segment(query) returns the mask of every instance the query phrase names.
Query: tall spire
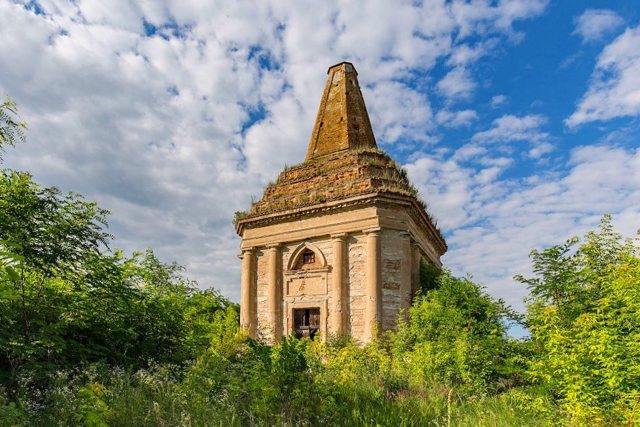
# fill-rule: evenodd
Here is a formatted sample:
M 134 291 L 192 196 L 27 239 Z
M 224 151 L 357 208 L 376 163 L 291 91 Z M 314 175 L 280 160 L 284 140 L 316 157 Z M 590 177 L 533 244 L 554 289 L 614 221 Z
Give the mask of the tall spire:
M 348 62 L 342 62 L 329 68 L 328 75 L 307 153 L 306 160 L 342 150 L 361 148 L 373 148 L 377 147 L 364 101 L 357 79 L 357 73 L 353 65 Z

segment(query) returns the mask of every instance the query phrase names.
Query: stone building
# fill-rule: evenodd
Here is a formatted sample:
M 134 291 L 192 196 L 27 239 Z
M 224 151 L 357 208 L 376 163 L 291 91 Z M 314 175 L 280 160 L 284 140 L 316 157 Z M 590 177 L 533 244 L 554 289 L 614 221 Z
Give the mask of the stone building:
M 371 341 L 377 331 L 393 328 L 400 310 L 409 307 L 418 286 L 421 259 L 440 267 L 440 258 L 447 249 L 446 243 L 402 169 L 385 153 L 378 149 L 353 64 L 345 62 L 330 67 L 305 161 L 281 172 L 276 182 L 265 189 L 262 199 L 252 205 L 249 211 L 236 214 L 236 232 L 241 236 L 241 325 L 254 337 L 270 342 L 279 341 L 282 336 L 293 335 L 326 338 L 328 334 L 348 334 L 361 342 Z

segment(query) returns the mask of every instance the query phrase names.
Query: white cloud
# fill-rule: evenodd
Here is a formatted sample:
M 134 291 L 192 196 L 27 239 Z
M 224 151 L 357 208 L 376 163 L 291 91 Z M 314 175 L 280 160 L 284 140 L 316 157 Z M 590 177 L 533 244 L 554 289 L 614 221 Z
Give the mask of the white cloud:
M 475 34 L 496 31 L 502 31 L 516 38 L 520 35 L 512 29 L 513 22 L 523 19 L 534 17 L 543 13 L 548 3 L 548 0 L 512 0 L 510 1 L 503 1 L 494 6 L 490 2 L 484 1 L 456 1 L 452 2 L 450 7 L 455 21 L 460 28 L 459 38 L 465 38 Z
M 534 147 L 529 150 L 528 155 L 530 157 L 533 159 L 539 159 L 546 154 L 548 154 L 554 150 L 554 146 L 552 144 L 545 142 L 534 145 Z
M 351 59 L 356 65 L 379 143 L 389 145 L 408 139 L 430 143 L 436 130 L 430 103 L 421 89 L 433 83 L 425 76 L 416 87 L 401 82 L 403 77 L 414 74 L 426 76 L 436 63 L 450 61 L 451 75 L 440 87 L 453 96 L 462 96 L 476 85 L 464 67 L 486 54 L 487 48 L 514 38 L 513 23 L 542 13 L 547 1 L 523 0 L 493 3 L 428 0 L 418 4 L 381 1 L 353 2 L 326 1 L 309 8 L 294 0 L 250 2 L 224 1 L 214 3 L 191 0 L 171 1 L 108 2 L 90 1 L 40 0 L 38 14 L 32 1 L 0 2 L 0 57 L 8 58 L 0 68 L 0 92 L 14 96 L 29 127 L 28 142 L 5 155 L 7 167 L 30 170 L 40 183 L 83 193 L 112 211 L 111 230 L 116 236 L 115 245 L 128 250 L 154 247 L 163 258 L 186 264 L 190 274 L 205 286 L 216 285 L 232 298 L 238 298 L 239 262 L 235 256 L 239 242 L 231 225 L 233 212 L 248 208 L 252 196 L 259 197 L 266 182 L 276 177 L 283 164 L 302 161 L 329 64 Z M 457 126 L 475 119 L 470 109 L 439 116 L 443 125 Z
M 616 117 L 633 116 L 640 115 L 640 26 L 627 30 L 604 49 L 600 55 L 588 90 L 578 104 L 576 111 L 565 120 L 565 124 L 572 128 L 588 122 L 609 120 Z
M 446 63 L 453 66 L 467 66 L 475 62 L 482 57 L 491 53 L 494 48 L 499 44 L 499 40 L 496 38 L 492 38 L 482 42 L 476 43 L 475 45 L 464 43 L 454 46 L 452 51 Z
M 508 102 L 508 97 L 502 94 L 498 94 L 500 95 L 493 96 L 491 99 L 490 103 L 492 108 L 496 108 L 505 104 Z
M 471 139 L 475 142 L 488 143 L 500 142 L 523 141 L 540 142 L 549 138 L 549 134 L 540 130 L 547 120 L 543 115 L 529 115 L 523 116 L 505 115 L 495 120 L 494 120 L 490 129 L 476 133 Z
M 457 149 L 453 157 L 455 161 L 456 160 L 460 161 L 464 161 L 475 158 L 482 155 L 486 154 L 488 150 L 485 146 L 475 143 L 469 143 Z
M 364 87 L 363 94 L 367 107 L 370 111 L 370 117 L 378 143 L 382 145 L 395 142 L 403 136 L 417 142 L 430 141 L 429 132 L 433 126 L 433 118 L 429 101 L 425 95 L 417 92 L 397 82 L 382 82 L 368 89 Z
M 580 36 L 584 42 L 588 42 L 600 40 L 606 35 L 615 31 L 624 24 L 624 19 L 613 11 L 604 9 L 588 9 L 575 19 L 575 29 L 573 34 Z
M 437 123 L 442 126 L 450 128 L 468 127 L 472 123 L 478 119 L 478 114 L 473 110 L 462 110 L 458 111 L 440 110 L 435 117 Z
M 629 237 L 640 227 L 640 207 L 637 202 L 640 198 L 640 149 L 626 150 L 609 145 L 578 147 L 572 151 L 568 170 L 562 173 L 548 173 L 536 174 L 517 180 L 501 178 L 501 168 L 491 164 L 479 169 L 463 165 L 468 156 L 437 157 L 423 156 L 405 165 L 413 182 L 417 185 L 447 237 L 449 249 L 443 260 L 456 274 L 473 273 L 476 279 L 486 284 L 490 292 L 503 298 L 516 308 L 523 309 L 522 299 L 526 294 L 526 289 L 511 279 L 517 273 L 530 274 L 529 251 L 534 248 L 541 248 L 560 243 L 574 235 L 580 235 L 596 227 L 603 214 L 613 213 L 615 226 Z M 480 155 L 485 152 L 479 147 L 473 154 Z M 467 148 L 468 153 L 475 151 Z
M 461 99 L 468 99 L 472 94 L 476 86 L 475 82 L 471 76 L 469 70 L 463 67 L 456 67 L 449 72 L 437 83 L 436 88 L 439 94 L 444 97 L 452 100 Z

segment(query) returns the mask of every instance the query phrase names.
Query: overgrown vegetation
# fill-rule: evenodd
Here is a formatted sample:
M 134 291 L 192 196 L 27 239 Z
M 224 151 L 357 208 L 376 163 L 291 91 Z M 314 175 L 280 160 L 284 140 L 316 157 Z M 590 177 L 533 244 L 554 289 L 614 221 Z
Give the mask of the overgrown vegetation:
M 202 291 L 181 275 L 181 266 L 161 263 L 151 250 L 126 257 L 119 251 L 111 251 L 105 246 L 110 237 L 104 230 L 107 212 L 74 194 L 63 195 L 55 188 L 41 188 L 33 182 L 28 174 L 7 171 L 0 174 L 0 296 L 0 380 L 12 391 L 27 375 L 32 385 L 43 385 L 52 373 L 97 362 L 136 369 L 147 366 L 150 361 L 180 363 L 193 359 L 208 347 L 217 313 L 227 309 L 234 310 L 233 305 L 213 291 Z
M 599 230 L 587 234 L 582 244 L 575 237 L 564 244 L 531 253 L 535 278 L 518 277 L 531 291 L 527 312 L 527 323 L 531 331 L 533 351 L 526 374 L 546 395 L 556 399 L 573 422 L 584 425 L 640 425 L 640 251 L 637 239 L 625 239 L 613 230 L 610 216 L 605 216 Z
M 19 118 L 15 102 L 7 95 L 4 100 L 0 104 L 0 160 L 2 160 L 2 152 L 8 147 L 14 147 L 17 143 L 25 142 L 25 135 L 26 123 Z
M 363 347 L 346 337 L 331 337 L 324 343 L 287 338 L 273 347 L 251 340 L 238 327 L 237 307 L 212 290 L 203 291 L 184 276 L 180 266 L 162 263 L 151 250 L 129 256 L 109 247 L 110 237 L 106 231 L 107 212 L 77 195 L 38 186 L 27 173 L 4 170 L 0 175 L 0 426 L 213 426 L 330 425 L 431 426 L 640 425 L 640 254 L 636 240 L 625 240 L 612 229 L 610 217 L 604 217 L 600 229 L 567 243 L 531 253 L 534 278 L 516 277 L 531 290 L 523 319 L 468 278 L 458 278 L 424 263 L 421 267 L 421 288 L 411 308 L 400 316 L 398 329 Z M 523 321 L 532 333 L 530 339 L 516 340 L 506 334 L 510 322 Z

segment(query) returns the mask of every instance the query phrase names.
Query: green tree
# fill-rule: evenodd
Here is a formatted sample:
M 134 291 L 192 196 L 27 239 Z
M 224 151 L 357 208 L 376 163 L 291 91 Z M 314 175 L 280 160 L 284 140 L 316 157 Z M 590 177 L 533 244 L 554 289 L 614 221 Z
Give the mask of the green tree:
M 6 296 L 3 317 L 3 348 L 9 364 L 14 370 L 30 360 L 52 360 L 54 354 L 64 347 L 58 328 L 70 319 L 59 318 L 60 310 L 70 305 L 70 297 L 83 270 L 84 262 L 90 254 L 97 252 L 108 236 L 102 229 L 105 219 L 106 211 L 100 209 L 93 203 L 86 202 L 78 195 L 63 195 L 55 188 L 43 189 L 36 185 L 26 173 L 3 171 L 0 175 L 0 242 L 5 251 L 20 262 L 7 265 L 5 261 L 4 270 L 9 274 L 4 277 L 2 293 Z
M 394 349 L 400 369 L 409 370 L 408 376 L 422 385 L 444 386 L 462 393 L 485 393 L 493 391 L 505 380 L 510 369 L 513 346 L 506 333 L 508 320 L 517 317 L 501 300 L 495 300 L 484 291 L 482 287 L 467 279 L 456 278 L 447 270 L 437 276 L 437 283 L 415 300 L 409 311 L 409 319 L 401 323 L 394 337 Z
M 572 239 L 565 244 L 551 247 L 542 251 L 533 251 L 531 255 L 536 278 L 516 277 L 522 282 L 528 285 L 531 291 L 527 312 L 527 323 L 530 329 L 535 353 L 529 367 L 529 377 L 558 399 L 567 413 L 575 423 L 597 425 L 626 424 L 631 425 L 640 421 L 640 252 L 636 241 L 628 239 L 613 231 L 610 216 L 604 216 L 599 231 L 588 233 L 582 243 L 577 239 Z
M 37 185 L 28 173 L 9 171 L 3 171 L 0 176 L 0 240 L 12 247 L 16 253 L 24 258 L 25 264 L 35 269 L 40 273 L 48 277 L 68 271 L 75 272 L 89 254 L 97 252 L 111 237 L 105 231 L 107 211 L 98 207 L 96 203 L 86 201 L 78 194 L 62 194 L 56 187 L 44 188 Z
M 2 159 L 2 153 L 6 147 L 12 147 L 25 140 L 25 132 L 26 126 L 25 122 L 19 119 L 15 102 L 13 101 L 7 96 L 0 104 L 0 162 Z
M 107 246 L 110 236 L 105 232 L 107 211 L 75 194 L 61 194 L 56 188 L 40 188 L 27 173 L 4 171 L 0 176 L 0 327 L 0 381 L 10 383 L 22 372 L 30 372 L 34 380 L 43 381 L 50 372 L 97 362 L 134 368 L 146 366 L 150 361 L 180 363 L 194 358 L 208 347 L 215 336 L 213 327 L 218 313 L 234 306 L 215 292 L 198 290 L 195 283 L 184 277 L 182 266 L 162 263 L 151 250 L 126 257 L 119 251 L 110 251 Z

